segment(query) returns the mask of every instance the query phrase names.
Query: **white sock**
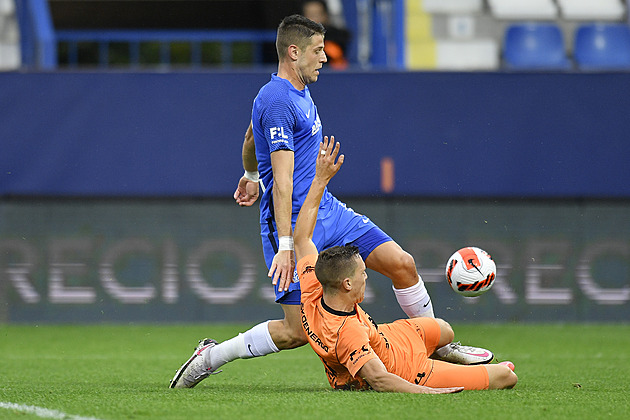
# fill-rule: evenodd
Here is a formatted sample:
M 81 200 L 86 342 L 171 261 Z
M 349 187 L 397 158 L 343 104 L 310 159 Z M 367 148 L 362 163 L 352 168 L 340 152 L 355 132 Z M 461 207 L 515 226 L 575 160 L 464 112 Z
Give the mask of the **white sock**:
M 211 351 L 205 353 L 204 360 L 206 364 L 215 370 L 221 366 L 236 359 L 244 359 L 262 356 L 279 351 L 272 339 L 269 332 L 268 326 L 269 320 L 253 327 L 251 329 L 215 346 Z
M 398 302 L 403 311 L 410 317 L 434 317 L 432 303 L 422 279 L 419 275 L 418 277 L 418 283 L 405 289 L 397 289 L 392 286 Z

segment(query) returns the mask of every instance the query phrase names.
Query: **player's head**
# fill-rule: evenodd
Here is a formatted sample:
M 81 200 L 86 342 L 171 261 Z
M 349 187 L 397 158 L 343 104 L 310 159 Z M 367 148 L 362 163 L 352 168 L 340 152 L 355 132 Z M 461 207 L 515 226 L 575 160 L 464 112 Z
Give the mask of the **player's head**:
M 305 85 L 316 81 L 319 74 L 319 70 L 327 60 L 324 50 L 324 39 L 325 29 L 322 25 L 300 15 L 292 15 L 283 19 L 277 30 L 276 47 L 280 63 L 292 63 L 298 76 Z
M 277 31 L 276 46 L 279 59 L 282 60 L 287 56 L 289 46 L 295 45 L 303 51 L 313 41 L 313 37 L 317 35 L 323 37 L 325 33 L 324 26 L 301 15 L 295 14 L 284 18 L 280 24 Z
M 315 267 L 315 273 L 317 278 L 322 285 L 324 292 L 334 294 L 341 292 L 346 292 L 350 294 L 356 302 L 362 302 L 365 288 L 365 281 L 367 277 L 365 264 L 360 255 L 357 247 L 349 245 L 344 246 L 336 246 L 325 250 L 319 254 Z

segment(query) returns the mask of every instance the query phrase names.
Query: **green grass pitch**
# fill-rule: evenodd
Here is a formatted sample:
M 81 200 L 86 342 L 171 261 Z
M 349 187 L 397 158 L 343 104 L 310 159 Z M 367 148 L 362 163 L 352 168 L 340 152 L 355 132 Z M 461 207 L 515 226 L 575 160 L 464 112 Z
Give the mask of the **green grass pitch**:
M 174 390 L 168 388 L 168 383 L 175 371 L 190 355 L 198 339 L 208 336 L 222 341 L 252 325 L 218 325 L 32 326 L 0 325 L 0 419 L 63 418 L 130 419 L 186 419 L 201 418 L 224 419 L 468 419 L 572 419 L 627 418 L 630 407 L 628 380 L 630 373 L 630 324 L 480 324 L 454 325 L 456 340 L 493 349 L 500 360 L 513 360 L 520 381 L 514 390 L 498 391 L 470 391 L 452 395 L 414 395 L 365 392 L 332 391 L 329 387 L 321 363 L 308 346 L 257 359 L 240 360 L 224 366 L 224 371 L 205 380 L 194 389 Z M 46 411 L 30 411 L 24 407 L 38 407 Z

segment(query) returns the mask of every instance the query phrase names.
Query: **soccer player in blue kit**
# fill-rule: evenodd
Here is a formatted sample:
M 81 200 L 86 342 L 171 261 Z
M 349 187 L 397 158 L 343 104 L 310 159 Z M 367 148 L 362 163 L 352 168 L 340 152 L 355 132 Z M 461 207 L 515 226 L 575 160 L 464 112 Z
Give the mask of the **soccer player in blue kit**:
M 257 199 L 261 188 L 260 219 L 264 257 L 275 289 L 276 299 L 284 311 L 284 319 L 266 321 L 239 335 L 221 343 L 208 339 L 201 340 L 190 359 L 180 367 L 170 384 L 172 388 L 192 387 L 211 374 L 218 373 L 218 368 L 232 360 L 256 357 L 308 344 L 302 328 L 300 310 L 300 285 L 294 278 L 295 267 L 292 229 L 315 174 L 316 161 L 322 136 L 322 123 L 307 85 L 317 81 L 320 69 L 327 60 L 324 50 L 324 27 L 298 14 L 284 18 L 277 31 L 276 47 L 279 59 L 278 71 L 260 90 L 253 103 L 251 123 L 246 133 L 243 148 L 244 176 L 240 179 L 234 198 L 240 206 L 252 206 Z M 409 317 L 434 316 L 431 300 L 416 267 L 414 259 L 367 217 L 355 212 L 337 199 L 326 189 L 322 197 L 313 239 L 319 251 L 333 246 L 351 244 L 357 246 L 367 267 L 391 278 L 398 304 Z M 488 350 L 452 344 L 437 351 L 438 356 L 448 361 L 466 364 L 489 363 L 494 357 Z

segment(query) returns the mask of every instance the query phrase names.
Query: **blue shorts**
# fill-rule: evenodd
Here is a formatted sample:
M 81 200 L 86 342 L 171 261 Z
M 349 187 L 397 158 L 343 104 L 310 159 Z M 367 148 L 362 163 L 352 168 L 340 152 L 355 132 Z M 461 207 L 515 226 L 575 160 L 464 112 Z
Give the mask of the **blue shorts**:
M 361 257 L 365 260 L 376 247 L 392 239 L 367 217 L 356 212 L 334 197 L 329 204 L 319 209 L 318 218 L 313 235 L 313 241 L 319 251 L 335 246 L 352 244 L 358 247 Z M 264 257 L 267 267 L 270 267 L 278 248 L 278 241 L 275 222 L 271 219 L 261 224 L 261 233 Z M 290 286 L 288 291 L 279 291 L 275 285 L 276 303 L 299 305 L 300 301 L 300 287 L 297 277 L 297 273 L 294 273 L 294 281 Z

